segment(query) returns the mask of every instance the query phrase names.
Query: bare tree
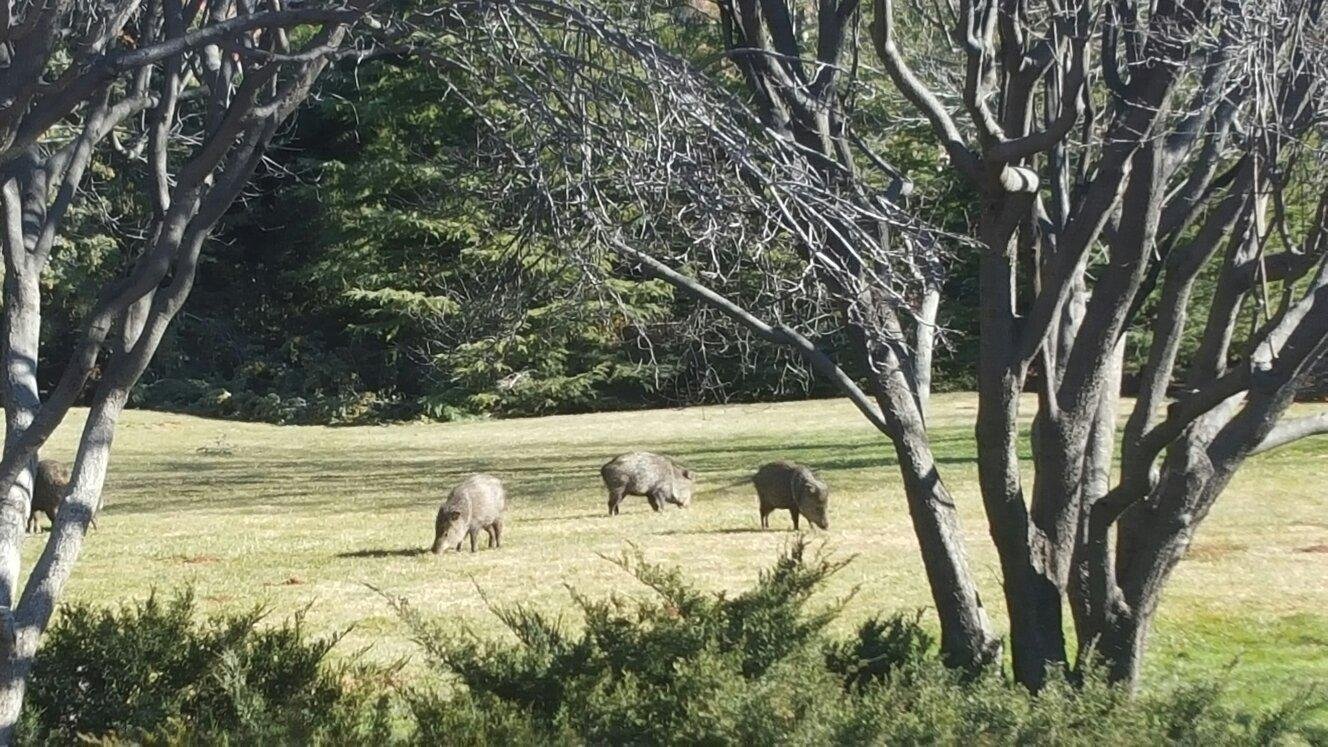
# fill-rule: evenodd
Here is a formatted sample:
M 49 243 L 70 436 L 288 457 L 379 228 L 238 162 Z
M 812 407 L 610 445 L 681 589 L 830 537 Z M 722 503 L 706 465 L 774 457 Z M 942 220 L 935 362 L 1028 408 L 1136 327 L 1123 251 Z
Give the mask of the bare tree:
M 508 107 L 471 103 L 490 124 L 492 158 L 506 176 L 500 193 L 526 223 L 565 238 L 571 256 L 606 250 L 731 317 L 760 339 L 801 352 L 812 369 L 836 383 L 894 445 L 950 662 L 974 667 L 994 659 L 999 648 L 972 580 L 955 511 L 926 437 L 925 404 L 942 242 L 979 255 L 979 473 L 986 518 L 1000 561 L 1016 678 L 1036 690 L 1050 669 L 1071 667 L 1062 618 L 1068 608 L 1080 643 L 1077 662 L 1104 661 L 1119 681 L 1135 682 L 1150 623 L 1168 576 L 1231 475 L 1251 455 L 1324 430 L 1328 417 L 1282 420 L 1297 388 L 1328 345 L 1328 201 L 1323 143 L 1326 20 L 1321 0 L 1134 2 L 1002 0 L 918 3 L 908 10 L 910 24 L 936 27 L 949 42 L 909 52 L 891 1 L 876 0 L 869 34 L 885 75 L 982 200 L 970 238 L 960 241 L 908 220 L 898 208 L 909 183 L 855 132 L 851 103 L 858 90 L 860 9 L 854 0 L 733 0 L 719 4 L 722 43 L 749 96 L 744 101 L 648 39 L 653 31 L 572 2 L 497 0 L 450 19 L 448 56 L 453 69 L 500 82 Z M 1146 349 L 1116 468 L 1113 462 L 1125 341 L 1133 329 Z M 1025 491 L 1018 447 L 1020 394 L 1036 389 L 1032 490 Z M 1178 357 L 1190 310 L 1207 302 L 1197 351 L 1188 361 Z M 834 330 L 847 330 L 852 349 L 826 352 L 814 340 Z M 1211 298 L 1193 298 L 1205 269 L 1219 276 Z M 865 390 L 839 363 L 865 362 Z
M 1017 677 L 1036 687 L 1048 667 L 1067 661 L 1061 613 L 1068 601 L 1082 654 L 1095 649 L 1118 680 L 1135 681 L 1148 629 L 1166 579 L 1229 478 L 1250 454 L 1316 430 L 1311 422 L 1277 423 L 1328 337 L 1323 200 L 1305 192 L 1321 182 L 1325 22 L 1322 1 L 1238 2 L 1087 3 L 967 2 L 946 8 L 945 23 L 964 71 L 962 83 L 924 82 L 900 48 L 890 0 L 878 0 L 872 31 L 877 52 L 894 84 L 927 119 L 984 202 L 976 230 L 980 243 L 979 467 L 988 521 L 1001 559 Z M 1135 324 L 1148 327 L 1149 345 L 1121 446 L 1123 457 L 1118 477 L 1112 463 L 1124 340 Z M 1177 358 L 1196 279 L 1215 262 L 1221 272 L 1196 356 L 1187 362 Z M 1033 437 L 1034 485 L 1026 501 L 1017 452 L 1018 397 L 1034 369 L 1038 398 Z M 1241 308 L 1253 310 L 1256 326 L 1240 340 L 1234 333 Z M 966 117 L 962 128 L 936 91 L 949 89 Z M 1292 222 L 1285 209 L 1310 198 L 1312 219 Z M 1149 321 L 1140 319 L 1141 305 L 1152 294 L 1158 304 Z M 1009 179 L 1011 169 L 1030 172 L 1026 179 Z
M 606 250 L 723 314 L 756 338 L 797 351 L 816 373 L 834 382 L 894 445 L 904 467 L 906 492 L 941 622 L 943 652 L 955 665 L 980 666 L 996 658 L 1000 647 L 980 600 L 958 527 L 958 517 L 927 440 L 919 383 L 929 379 L 930 360 L 912 340 L 934 334 L 934 317 L 917 313 L 938 288 L 941 241 L 935 230 L 904 215 L 890 200 L 910 189 L 907 180 L 879 158 L 869 161 L 880 190 L 858 174 L 850 134 L 836 112 L 850 83 L 839 79 L 841 49 L 823 48 L 824 60 L 807 67 L 824 72 L 816 101 L 802 101 L 792 89 L 799 84 L 762 79 L 768 93 L 753 110 L 665 49 L 625 32 L 597 11 L 580 5 L 535 1 L 476 6 L 452 18 L 466 34 L 448 37 L 442 53 L 451 67 L 481 80 L 499 80 L 509 100 L 497 108 L 470 102 L 489 123 L 493 162 L 508 168 L 499 203 L 514 207 L 513 223 L 564 238 L 563 247 L 588 268 L 602 266 L 595 254 Z M 871 372 L 864 390 L 814 338 L 847 329 L 854 355 Z M 796 61 L 789 50 L 761 55 L 743 49 L 736 58 Z M 846 5 L 825 22 L 847 27 L 856 12 Z M 771 73 L 744 67 L 750 81 Z
M 281 3 L 203 2 L 156 0 L 9 2 L 0 18 L 0 204 L 3 208 L 4 296 L 5 444 L 0 470 L 0 744 L 11 740 L 35 651 L 82 548 L 85 534 L 98 509 L 119 413 L 191 289 L 201 250 L 212 228 L 239 195 L 278 128 L 306 96 L 329 58 L 345 51 L 349 26 L 363 15 L 362 6 L 284 8 Z M 97 149 L 114 134 L 130 155 L 143 161 L 153 215 L 143 246 L 124 275 L 107 284 L 81 325 L 68 366 L 43 402 L 36 387 L 41 307 L 39 280 Z M 73 466 L 71 485 L 49 537 L 26 582 L 20 587 L 21 551 L 37 453 L 100 368 Z M 312 29 L 297 42 L 289 31 L 302 25 Z

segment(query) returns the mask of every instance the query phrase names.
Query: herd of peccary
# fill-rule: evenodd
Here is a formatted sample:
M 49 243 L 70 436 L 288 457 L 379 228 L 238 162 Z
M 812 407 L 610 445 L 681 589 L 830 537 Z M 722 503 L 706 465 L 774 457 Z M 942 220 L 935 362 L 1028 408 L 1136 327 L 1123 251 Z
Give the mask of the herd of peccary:
M 438 511 L 435 522 L 435 538 L 430 550 L 436 554 L 449 550 L 460 551 L 467 539 L 472 553 L 477 549 L 478 535 L 485 533 L 489 547 L 500 548 L 508 497 L 502 481 L 489 474 L 471 474 L 454 487 Z M 621 454 L 603 465 L 600 473 L 608 493 L 608 514 L 616 516 L 626 495 L 643 496 L 654 511 L 661 511 L 666 503 L 685 508 L 690 505 L 694 490 L 694 473 L 670 457 L 640 451 Z M 829 487 L 807 466 L 780 459 L 762 466 L 751 479 L 757 493 L 761 528 L 769 528 L 769 515 L 776 510 L 790 511 L 794 529 L 798 529 L 801 517 L 820 529 L 829 529 L 828 510 Z M 43 458 L 36 469 L 27 529 L 31 532 L 39 529 L 38 514 L 45 514 L 53 524 L 69 485 L 70 473 L 59 461 Z
M 460 551 L 466 539 L 472 552 L 476 551 L 478 534 L 487 534 L 489 547 L 500 547 L 507 500 L 506 491 L 500 479 L 488 474 L 472 474 L 453 489 L 437 513 L 434 541 L 430 550 L 436 554 L 449 550 Z M 626 495 L 643 496 L 654 511 L 661 511 L 666 503 L 685 508 L 691 504 L 694 488 L 694 473 L 670 457 L 648 452 L 630 452 L 615 457 L 601 467 L 600 473 L 608 493 L 608 512 L 611 517 L 619 514 L 620 506 Z M 789 510 L 796 530 L 802 517 L 821 529 L 829 529 L 828 512 L 829 487 L 807 466 L 780 459 L 762 466 L 751 479 L 757 491 L 761 528 L 769 528 L 769 515 L 776 510 Z

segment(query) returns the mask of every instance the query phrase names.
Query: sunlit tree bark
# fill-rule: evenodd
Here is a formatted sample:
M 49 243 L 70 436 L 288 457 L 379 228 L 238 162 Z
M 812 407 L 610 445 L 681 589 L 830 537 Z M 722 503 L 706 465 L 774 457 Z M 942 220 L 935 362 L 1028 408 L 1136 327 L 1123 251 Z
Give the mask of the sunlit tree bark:
M 317 75 L 346 45 L 348 26 L 364 14 L 358 6 L 286 9 L 276 2 L 259 9 L 243 3 L 122 0 L 114 3 L 8 1 L 0 21 L 0 179 L 5 269 L 3 383 L 6 425 L 0 487 L 0 744 L 11 740 L 35 651 L 80 553 L 86 532 L 99 506 L 119 414 L 192 286 L 200 253 L 211 230 L 240 193 L 275 132 L 308 93 Z M 39 280 L 96 151 L 115 131 L 122 131 L 149 172 L 153 219 L 143 246 L 126 274 L 105 286 L 79 330 L 68 365 L 45 400 L 36 387 L 41 305 Z M 21 550 L 31 496 L 32 469 L 40 449 L 83 392 L 95 368 L 100 371 L 74 461 L 71 484 L 51 533 L 24 584 L 20 587 Z M 292 43 L 287 31 L 301 25 L 313 28 L 304 43 Z
M 1327 24 L 1321 0 L 1113 2 L 1062 0 L 956 0 L 898 8 L 884 0 L 865 10 L 849 0 L 720 2 L 717 35 L 746 96 L 737 96 L 651 40 L 660 30 L 569 1 L 478 2 L 454 20 L 449 69 L 501 80 L 516 109 L 474 108 L 491 127 L 490 163 L 504 176 L 496 199 L 513 207 L 516 225 L 566 237 L 569 258 L 604 251 L 714 308 L 759 340 L 799 352 L 811 368 L 835 383 L 894 445 L 949 661 L 973 667 L 991 660 L 998 646 L 972 578 L 955 510 L 926 434 L 927 368 L 939 275 L 934 246 L 977 254 L 979 267 L 978 468 L 987 525 L 998 554 L 1016 679 L 1037 690 L 1049 672 L 1096 659 L 1119 681 L 1135 683 L 1151 622 L 1170 572 L 1229 479 L 1249 456 L 1325 430 L 1326 418 L 1282 419 L 1328 341 L 1328 287 L 1324 140 Z M 947 236 L 907 218 L 908 180 L 867 144 L 846 103 L 859 85 L 861 31 L 909 117 L 925 121 L 951 169 L 980 196 L 968 236 Z M 1031 464 L 1019 455 L 1021 394 L 1036 391 Z M 1198 278 L 1208 269 L 1219 277 L 1204 319 L 1190 320 Z M 1136 331 L 1146 354 L 1127 371 L 1126 339 Z M 1182 361 L 1180 340 L 1196 324 L 1202 340 Z M 819 343 L 838 332 L 852 341 L 851 349 L 825 350 Z M 1133 405 L 1118 398 L 1126 373 L 1139 384 Z M 864 382 L 845 373 L 853 359 L 866 363 Z M 1081 645 L 1067 652 L 1066 611 Z M 1118 469 L 1116 418 L 1127 411 Z M 931 28 L 943 43 L 922 44 L 919 29 Z

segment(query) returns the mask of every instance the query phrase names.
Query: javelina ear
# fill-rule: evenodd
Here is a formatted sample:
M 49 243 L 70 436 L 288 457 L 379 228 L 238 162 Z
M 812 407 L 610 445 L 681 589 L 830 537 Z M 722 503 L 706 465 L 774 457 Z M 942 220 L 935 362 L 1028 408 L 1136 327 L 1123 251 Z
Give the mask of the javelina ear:
M 684 467 L 685 468 L 681 468 L 681 473 L 685 478 L 689 479 L 693 479 L 692 473 L 689 469 Z
M 455 520 L 461 518 L 461 512 L 455 510 L 454 511 L 450 511 L 447 515 L 449 519 Z

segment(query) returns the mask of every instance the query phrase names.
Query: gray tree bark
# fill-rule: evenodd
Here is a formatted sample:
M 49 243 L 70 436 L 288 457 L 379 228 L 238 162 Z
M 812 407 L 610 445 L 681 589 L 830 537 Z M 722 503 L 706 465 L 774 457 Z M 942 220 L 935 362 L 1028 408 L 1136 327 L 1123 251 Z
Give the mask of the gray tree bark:
M 200 251 L 213 226 L 240 193 L 278 127 L 308 94 L 315 78 L 347 38 L 347 24 L 364 15 L 358 8 L 252 11 L 226 2 L 210 6 L 205 18 L 187 18 L 181 5 L 129 2 L 109 14 L 79 19 L 80 10 L 63 3 L 29 7 L 24 34 L 8 39 L 16 19 L 5 16 L 0 95 L 9 105 L 0 112 L 0 185 L 3 189 L 4 316 L 3 383 L 7 419 L 0 487 L 0 745 L 12 742 L 37 647 L 81 552 L 87 529 L 99 508 L 119 414 L 191 289 Z M 127 275 L 108 284 L 86 318 L 69 364 L 45 402 L 39 396 L 35 378 L 40 342 L 40 276 L 97 146 L 116 128 L 150 106 L 154 110 L 145 139 L 151 143 L 156 217 L 146 245 Z M 79 396 L 110 339 L 109 351 L 78 445 L 70 487 L 43 551 L 20 590 L 21 552 L 36 455 Z M 192 101 L 191 122 L 203 125 L 177 172 L 172 174 L 166 148 L 173 147 L 186 58 L 192 58 L 209 82 Z M 82 120 L 73 139 L 59 145 L 47 142 L 47 128 L 69 116 Z M 116 50 L 124 24 L 141 11 L 139 37 L 132 48 Z M 281 29 L 311 23 L 320 27 L 295 49 Z M 237 52 L 219 55 L 218 42 Z
M 913 23 L 936 23 L 953 46 L 921 48 L 927 34 L 900 33 L 893 0 L 874 0 L 870 37 L 886 74 L 981 202 L 965 251 L 976 251 L 979 266 L 978 465 L 984 512 L 1000 563 L 1016 679 L 1036 691 L 1051 669 L 1070 669 L 1063 622 L 1067 606 L 1079 641 L 1076 666 L 1097 658 L 1126 684 L 1135 679 L 1162 587 L 1208 509 L 1246 457 L 1325 430 L 1328 416 L 1278 422 L 1328 338 L 1328 322 L 1318 317 L 1328 246 L 1328 188 L 1312 218 L 1287 206 L 1327 180 L 1328 160 L 1306 143 L 1323 142 L 1328 114 L 1325 4 L 1316 0 L 1178 0 L 1114 3 L 966 0 L 939 17 L 913 15 Z M 835 85 L 851 72 L 856 2 L 822 3 L 811 51 L 788 3 L 735 0 L 720 5 L 724 42 L 757 111 L 757 123 L 726 115 L 746 107 L 711 94 L 698 73 L 593 9 L 574 3 L 550 11 L 547 29 L 516 5 L 498 4 L 494 18 L 461 20 L 477 33 L 466 59 L 538 91 L 557 85 L 639 105 L 613 112 L 633 137 L 598 139 L 583 126 L 584 110 L 527 94 L 520 113 L 494 130 L 539 132 L 538 144 L 503 141 L 556 216 L 551 225 L 589 230 L 770 343 L 799 351 L 814 370 L 832 380 L 894 445 L 949 659 L 967 667 L 991 660 L 994 641 L 968 565 L 954 510 L 926 437 L 932 298 L 891 283 L 892 271 L 935 279 L 889 232 L 908 230 L 875 208 L 901 205 L 906 179 L 866 144 Z M 543 66 L 537 49 L 581 54 L 562 34 L 605 43 L 601 51 L 644 73 L 629 86 Z M 731 261 L 760 275 L 779 297 L 774 309 L 808 308 L 815 318 L 763 322 L 753 306 L 724 293 Z M 830 314 L 867 366 L 865 391 L 811 340 Z M 1036 387 L 1031 491 L 1024 486 L 1019 397 Z M 804 252 L 796 279 L 763 261 L 774 249 L 773 234 Z M 1128 375 L 1140 388 L 1121 435 L 1120 472 L 1113 467 L 1121 383 Z M 1211 269 L 1219 280 L 1205 320 L 1188 319 L 1200 275 Z M 646 220 L 625 230 L 617 217 L 624 213 L 698 221 L 671 233 Z M 775 218 L 736 229 L 738 250 L 717 227 L 768 214 Z M 1201 327 L 1199 351 L 1186 357 L 1181 343 L 1191 326 Z M 1133 343 L 1147 347 L 1136 370 L 1126 371 L 1125 350 Z M 585 144 L 571 156 L 541 143 Z M 1257 310 L 1253 328 L 1239 329 L 1240 312 Z M 720 179 L 736 167 L 745 192 Z M 671 186 L 661 194 L 641 170 Z M 527 73 L 508 62 L 514 57 L 537 68 Z M 705 210 L 719 200 L 723 218 Z

